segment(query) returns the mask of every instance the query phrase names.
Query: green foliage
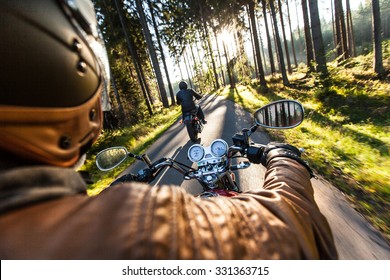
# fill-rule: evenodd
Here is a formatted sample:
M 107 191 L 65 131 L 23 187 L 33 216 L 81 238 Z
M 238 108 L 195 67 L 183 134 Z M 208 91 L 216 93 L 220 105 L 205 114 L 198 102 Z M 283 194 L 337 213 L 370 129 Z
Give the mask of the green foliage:
M 141 120 L 147 115 L 146 106 L 137 80 L 136 80 L 130 75 L 133 70 L 133 66 L 127 61 L 122 58 L 127 55 L 126 47 L 118 45 L 115 49 L 111 49 L 110 56 L 110 60 L 116 62 L 111 64 L 111 72 L 119 95 L 121 100 L 121 104 L 124 109 L 125 116 L 122 116 L 121 120 L 123 123 L 132 124 L 136 123 Z M 114 106 L 114 110 L 119 107 L 118 102 L 112 91 L 110 95 Z
M 135 66 L 138 63 L 144 74 L 146 86 L 150 89 L 149 92 L 156 106 L 158 106 L 157 95 L 157 89 L 154 85 L 154 74 L 150 65 L 145 40 L 143 36 L 142 29 L 138 16 L 132 4 L 132 1 L 113 1 L 95 0 L 94 2 L 98 17 L 99 25 L 104 37 L 109 58 L 111 74 L 111 81 L 114 86 L 111 89 L 110 95 L 113 106 L 113 113 L 119 121 L 119 126 L 124 126 L 137 123 L 149 115 L 146 101 L 139 80 Z M 123 22 L 120 21 L 119 12 L 122 17 Z M 134 50 L 132 57 L 130 49 Z M 134 57 L 138 59 L 135 61 Z M 117 3 L 118 7 L 114 4 Z
M 365 55 L 372 51 L 372 18 L 371 1 L 367 1 L 361 5 L 356 11 L 352 11 L 352 17 L 354 34 L 356 49 L 358 55 Z M 335 59 L 335 52 L 333 30 L 332 23 L 330 19 L 327 23 L 323 18 L 321 24 L 322 29 L 324 44 L 327 52 L 331 59 Z M 380 9 L 383 35 L 384 39 L 390 39 L 390 0 L 380 0 Z
M 372 24 L 372 16 L 371 5 L 366 5 L 359 6 L 359 9 L 353 15 L 354 30 L 355 40 L 356 45 L 361 47 L 357 49 L 358 53 L 362 53 L 367 52 L 367 48 L 368 50 L 372 49 L 371 40 L 372 42 L 372 30 L 371 32 Z M 369 42 L 369 44 L 366 43 Z

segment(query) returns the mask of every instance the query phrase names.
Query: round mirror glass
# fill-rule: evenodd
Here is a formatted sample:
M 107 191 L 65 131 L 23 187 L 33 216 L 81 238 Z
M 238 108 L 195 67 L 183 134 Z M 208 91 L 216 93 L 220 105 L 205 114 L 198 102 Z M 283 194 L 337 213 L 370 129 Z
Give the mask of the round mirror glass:
M 112 147 L 114 148 L 109 148 L 102 151 L 96 156 L 96 164 L 99 169 L 103 171 L 106 171 L 114 168 L 120 164 L 126 159 L 128 155 L 128 150 L 124 147 Z
M 304 117 L 304 111 L 303 107 L 299 102 L 292 100 L 281 100 L 269 104 L 257 110 L 254 115 L 256 124 L 263 127 L 270 128 L 292 128 L 298 126 L 303 121 Z

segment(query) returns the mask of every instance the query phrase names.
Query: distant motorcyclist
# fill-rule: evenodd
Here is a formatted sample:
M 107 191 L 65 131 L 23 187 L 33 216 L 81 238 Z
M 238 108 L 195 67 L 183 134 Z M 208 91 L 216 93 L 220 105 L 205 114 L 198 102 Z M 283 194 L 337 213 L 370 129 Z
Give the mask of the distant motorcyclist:
M 265 185 L 231 198 L 220 197 L 206 200 L 194 197 L 181 188 L 174 186 L 149 187 L 141 183 L 133 182 L 103 190 L 99 195 L 92 197 L 87 196 L 87 185 L 73 167 L 96 140 L 102 127 L 101 96 L 107 94 L 108 72 L 105 68 L 107 56 L 98 34 L 94 8 L 89 0 L 68 1 L 64 0 L 1 0 L 0 5 L 0 45 L 0 259 L 78 260 L 89 259 L 274 259 L 336 259 L 337 254 L 331 230 L 327 221 L 320 211 L 314 199 L 309 171 L 302 162 L 299 151 L 287 145 L 269 145 L 256 160 L 266 166 Z
M 195 104 L 194 99 L 201 100 L 202 96 L 194 90 L 190 88 L 189 90 L 186 81 L 181 81 L 179 84 L 179 91 L 176 95 L 176 100 L 178 105 L 181 105 L 182 113 L 183 117 L 186 113 L 190 113 L 195 112 L 202 123 L 205 124 L 207 123 L 203 111 L 200 106 Z

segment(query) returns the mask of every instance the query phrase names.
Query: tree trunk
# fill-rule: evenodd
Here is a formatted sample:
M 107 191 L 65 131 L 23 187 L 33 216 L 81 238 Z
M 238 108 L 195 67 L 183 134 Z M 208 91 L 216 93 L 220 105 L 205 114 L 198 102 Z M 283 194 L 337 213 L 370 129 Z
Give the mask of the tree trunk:
M 236 28 L 235 37 L 236 42 L 237 40 L 237 48 L 239 51 L 239 59 L 240 63 L 239 64 L 241 77 L 251 77 L 250 65 L 245 50 L 245 45 L 243 37 L 242 32 L 243 31 L 238 28 Z M 261 39 L 260 42 L 261 44 Z
M 171 99 L 171 105 L 175 105 L 175 103 L 176 103 L 174 94 L 167 66 L 163 48 L 161 42 L 159 31 L 157 25 L 154 14 L 154 12 L 152 4 L 150 0 L 148 0 L 148 4 L 154 29 L 155 31 L 157 42 L 160 50 L 161 58 L 161 59 L 163 63 L 165 73 L 167 81 Z
M 251 27 L 252 29 L 254 42 L 255 46 L 256 56 L 258 67 L 259 73 L 260 85 L 265 88 L 267 87 L 264 70 L 262 63 L 259 43 L 256 23 L 255 12 L 254 2 L 253 1 L 249 1 L 249 10 L 251 22 Z
M 282 32 L 283 39 L 284 43 L 285 52 L 287 63 L 288 72 L 291 74 L 292 72 L 290 58 L 289 50 L 287 41 L 285 32 L 285 28 L 282 9 L 281 0 L 278 0 L 279 13 L 280 17 Z
M 321 25 L 319 16 L 317 0 L 309 0 L 310 16 L 311 21 L 312 25 L 311 27 L 312 31 L 312 35 L 315 55 L 315 59 L 317 64 L 316 72 L 320 73 L 321 78 L 327 81 L 329 75 L 328 72 L 326 62 L 325 52 L 322 35 L 321 29 Z
M 342 39 L 340 22 L 339 17 L 339 8 L 338 1 L 340 0 L 334 0 L 335 19 L 335 37 L 336 41 L 335 44 L 337 52 L 337 56 L 339 63 L 342 59 L 343 52 L 342 43 Z
M 305 40 L 306 52 L 307 66 L 309 70 L 309 72 L 314 72 L 314 70 L 315 70 L 313 65 L 314 57 L 312 40 L 310 24 L 308 12 L 307 0 L 301 0 L 303 16 L 304 24 L 304 30 Z
M 261 34 L 259 34 L 259 39 L 261 52 L 264 62 L 264 67 L 267 71 L 267 64 L 265 58 L 266 57 L 264 51 L 264 47 L 263 40 Z
M 276 37 L 275 28 L 272 16 L 271 14 L 271 23 L 273 38 L 273 43 L 275 47 L 276 51 L 274 56 L 276 56 L 276 57 L 278 68 L 277 67 L 278 72 L 281 72 L 280 68 L 281 66 L 278 48 L 278 45 Z M 282 53 L 283 55 L 283 51 L 282 49 Z M 284 64 L 284 61 L 283 62 Z
M 298 66 L 296 55 L 294 40 L 294 36 L 293 35 L 291 23 L 290 12 L 288 1 L 288 0 L 286 2 L 287 7 L 288 21 L 290 33 L 291 41 L 291 43 L 293 55 L 295 67 L 297 68 Z
M 382 47 L 381 26 L 380 9 L 379 0 L 372 0 L 372 24 L 374 52 L 374 70 L 378 75 L 382 76 L 384 73 L 383 61 L 382 52 Z
M 205 22 L 206 21 L 203 21 L 204 27 L 205 36 L 207 41 L 206 41 L 210 55 L 211 62 L 214 75 L 215 83 L 215 89 L 219 89 L 220 87 L 217 71 L 215 61 L 211 44 L 210 36 L 208 30 L 208 28 Z
M 335 16 L 334 1 L 330 1 L 331 3 L 331 7 L 332 23 L 333 39 L 334 49 L 338 50 L 337 49 L 338 41 L 336 34 L 337 34 L 336 31 L 336 25 Z
M 301 39 L 301 32 L 299 23 L 298 8 L 298 0 L 295 0 L 295 7 L 297 22 L 298 34 L 298 38 Z
M 221 74 L 224 87 L 226 86 L 225 76 L 224 75 L 223 67 L 221 55 L 218 39 L 215 29 L 215 28 L 213 25 L 213 29 L 214 37 L 216 42 L 215 42 L 216 44 L 218 57 L 219 63 L 221 70 Z
M 175 62 L 179 69 L 180 74 L 180 78 L 181 80 L 185 79 L 183 77 L 183 72 L 180 65 L 180 60 L 177 55 L 176 53 L 175 56 Z
M 275 74 L 276 72 L 274 58 L 272 48 L 272 44 L 269 29 L 267 16 L 266 5 L 266 0 L 262 0 L 262 6 L 264 19 L 266 32 L 267 39 L 267 43 L 269 56 L 271 71 L 272 74 Z
M 273 1 L 270 1 L 270 6 L 273 23 L 274 27 L 275 37 L 277 48 L 277 52 L 279 56 L 280 71 L 281 71 L 283 82 L 284 85 L 289 85 L 289 82 L 287 76 L 284 60 L 283 52 L 279 34 L 277 23 L 276 14 L 274 5 Z
M 252 48 L 254 62 L 255 74 L 256 79 L 260 78 L 259 77 L 258 73 L 259 73 L 257 64 L 256 55 L 255 47 L 254 42 L 254 37 L 253 33 L 252 28 L 249 28 Z M 249 25 L 252 26 L 251 21 L 250 13 L 248 8 L 247 12 L 248 12 Z
M 265 58 L 266 57 L 264 51 L 264 46 L 262 37 L 260 32 L 261 28 L 259 17 L 257 14 L 256 10 L 255 13 L 255 15 L 257 28 L 258 32 L 257 36 L 259 41 L 259 45 L 261 52 L 261 57 L 263 62 L 264 72 L 267 73 L 267 62 Z
M 193 78 L 192 72 L 191 74 L 190 69 L 188 63 L 188 59 L 186 51 L 184 55 L 183 54 L 184 62 L 186 69 L 187 75 L 189 82 L 191 88 L 194 88 L 192 81 L 192 76 Z
M 230 64 L 229 61 L 228 53 L 227 52 L 225 42 L 223 42 L 223 47 L 226 60 L 226 64 L 227 72 L 229 80 L 230 88 L 233 89 L 235 88 L 235 84 L 233 74 L 229 64 Z
M 193 48 L 193 46 L 191 43 L 190 47 L 191 55 L 193 63 L 195 70 L 195 72 L 193 76 L 194 82 L 196 82 L 196 84 L 194 84 L 194 89 L 197 91 L 201 91 L 202 88 L 201 85 L 200 77 L 202 76 L 202 71 L 201 67 L 197 67 L 196 59 L 195 56 Z M 201 52 L 197 51 L 198 54 Z
M 356 55 L 356 50 L 354 34 L 353 26 L 352 17 L 350 6 L 350 1 L 348 0 L 346 0 L 347 21 L 347 29 L 348 41 L 350 56 L 355 57 Z
M 147 106 L 149 114 L 152 115 L 153 113 L 150 102 L 150 100 L 148 97 L 147 89 L 145 86 L 146 80 L 145 82 L 144 77 L 141 71 L 142 68 L 140 67 L 139 62 L 138 56 L 136 54 L 131 40 L 127 31 L 126 25 L 124 21 L 121 7 L 118 2 L 118 0 L 114 0 L 115 4 L 121 24 L 125 37 L 130 55 L 131 55 L 133 60 L 139 82 L 141 87 L 141 91 L 143 92 L 145 102 Z
M 342 35 L 342 40 L 344 57 L 345 59 L 349 58 L 349 50 L 348 45 L 347 32 L 345 22 L 344 12 L 341 0 L 339 0 L 340 10 L 340 19 Z
M 336 29 L 337 47 L 337 51 L 339 59 L 345 59 L 349 57 L 349 54 L 347 42 L 347 37 L 345 24 L 343 7 L 342 4 L 341 0 L 334 0 L 335 15 Z
M 136 4 L 138 13 L 140 17 L 142 28 L 148 48 L 151 59 L 155 73 L 160 93 L 161 100 L 165 108 L 168 108 L 169 106 L 167 95 L 165 88 L 164 82 L 162 76 L 160 67 L 158 62 L 157 55 L 154 48 L 151 36 L 143 9 L 141 0 L 136 0 Z
M 113 88 L 115 98 L 117 102 L 119 111 L 119 118 L 120 120 L 124 120 L 126 118 L 125 111 L 123 107 L 123 104 L 121 98 L 120 98 L 118 90 L 116 85 L 115 78 L 110 70 L 111 83 Z
M 152 97 L 150 88 L 146 78 L 145 75 L 140 59 L 140 58 L 136 53 L 134 45 L 134 42 L 131 42 L 132 47 L 131 47 L 134 51 L 135 54 L 133 58 L 135 59 L 135 64 L 137 68 L 136 67 L 137 76 L 139 76 L 141 86 L 143 94 L 145 99 L 148 103 L 153 105 L 154 101 Z M 148 107 L 149 109 L 149 104 Z

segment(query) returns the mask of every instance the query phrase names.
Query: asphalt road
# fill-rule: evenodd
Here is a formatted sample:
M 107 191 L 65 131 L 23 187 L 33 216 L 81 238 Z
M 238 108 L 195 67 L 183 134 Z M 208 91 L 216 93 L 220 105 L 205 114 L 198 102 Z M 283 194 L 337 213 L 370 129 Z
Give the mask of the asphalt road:
M 358 213 L 350 206 L 340 191 L 318 175 L 319 179 L 312 179 L 316 200 L 322 212 L 328 220 L 333 232 L 340 259 L 355 260 L 390 259 L 390 247 L 377 231 Z M 254 123 L 251 115 L 240 107 L 232 102 L 216 95 L 209 95 L 202 100 L 201 105 L 208 121 L 201 135 L 201 143 L 207 147 L 215 139 L 220 138 L 225 140 L 228 144 L 232 145 L 231 137 L 243 128 L 248 128 Z M 191 165 L 187 157 L 188 148 L 193 144 L 189 139 L 185 126 L 177 121 L 148 149 L 147 153 L 153 162 L 162 157 L 170 157 L 186 164 Z M 184 180 L 181 174 L 172 169 L 166 169 L 151 185 L 172 185 L 185 188 L 188 193 L 198 194 L 202 189 L 196 180 Z M 247 169 L 235 171 L 237 183 L 245 190 L 262 187 L 265 167 L 253 164 Z M 271 140 L 267 133 L 259 129 L 250 137 L 254 142 L 264 144 Z M 136 162 L 124 171 L 134 173 L 145 166 L 142 162 Z

